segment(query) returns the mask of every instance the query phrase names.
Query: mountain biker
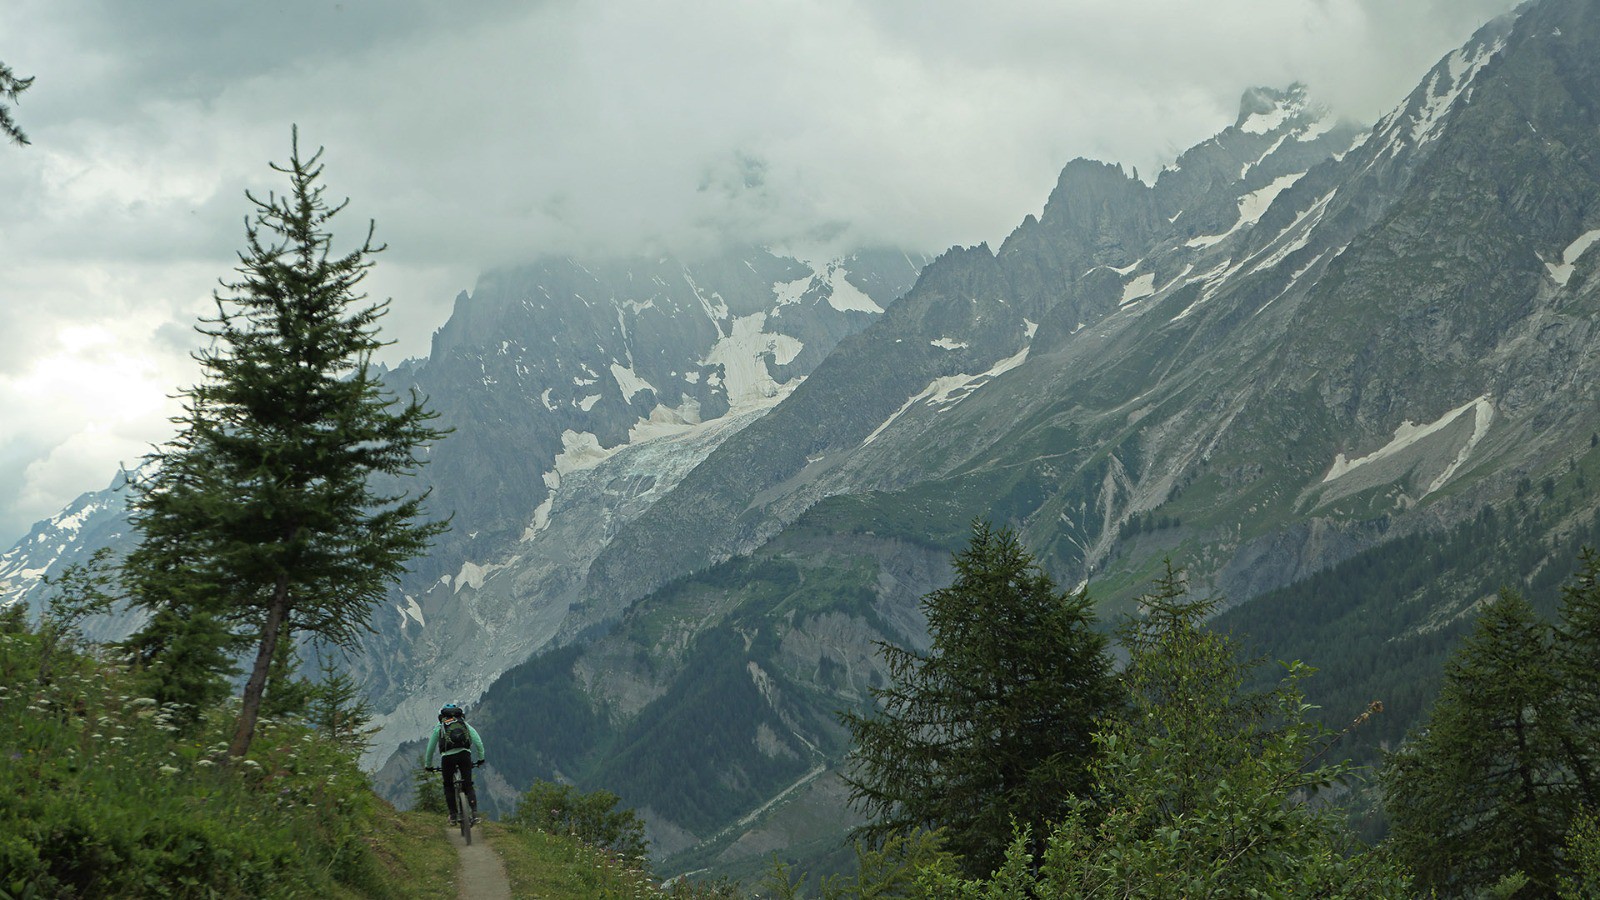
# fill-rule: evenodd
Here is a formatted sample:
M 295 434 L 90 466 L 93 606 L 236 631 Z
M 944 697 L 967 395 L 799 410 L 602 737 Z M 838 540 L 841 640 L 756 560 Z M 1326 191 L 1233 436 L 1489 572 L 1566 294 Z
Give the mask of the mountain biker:
M 460 812 L 457 808 L 457 800 L 453 788 L 453 779 L 459 779 L 471 808 L 469 812 L 473 825 L 479 822 L 475 789 L 472 779 L 473 755 L 477 756 L 477 767 L 484 764 L 484 750 L 480 736 L 472 726 L 466 723 L 465 711 L 457 704 L 449 703 L 440 709 L 437 723 L 430 736 L 424 758 L 430 767 L 435 751 L 439 750 L 444 791 L 452 825 L 458 824 Z

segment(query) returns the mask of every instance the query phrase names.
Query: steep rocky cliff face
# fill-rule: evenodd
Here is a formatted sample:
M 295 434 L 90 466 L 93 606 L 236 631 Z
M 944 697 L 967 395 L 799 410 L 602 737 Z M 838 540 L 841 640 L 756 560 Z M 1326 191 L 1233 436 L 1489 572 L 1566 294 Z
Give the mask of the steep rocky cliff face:
M 1414 506 L 1450 485 L 1468 508 L 1506 489 L 1489 473 L 1540 464 L 1537 452 L 1513 425 L 1534 404 L 1568 405 L 1571 395 L 1551 381 L 1581 379 L 1586 336 L 1583 237 L 1594 229 L 1593 104 L 1585 98 L 1587 64 L 1562 65 L 1594 30 L 1582 9 L 1547 4 L 1487 28 L 1434 69 L 1410 98 L 1369 132 L 1328 124 L 1310 113 L 1299 91 L 1248 93 L 1237 124 L 1184 156 L 1150 187 L 1103 163 L 1069 163 L 1041 218 L 1027 221 L 998 249 L 953 249 L 927 268 L 910 294 L 867 331 L 843 343 L 794 396 L 726 445 L 625 532 L 595 564 L 592 591 L 636 596 L 678 556 L 709 562 L 751 550 L 824 497 L 978 484 L 1013 469 L 1011 517 L 1067 581 L 1107 577 L 1123 525 L 1146 514 L 1186 516 L 1213 531 L 1173 532 L 1173 545 L 1188 544 L 1202 578 L 1232 588 L 1233 556 L 1254 539 L 1282 545 L 1308 515 L 1350 540 L 1318 540 L 1313 567 L 1360 546 L 1375 506 L 1333 508 L 1334 500 L 1361 493 L 1374 468 L 1352 478 L 1334 464 L 1387 447 L 1405 423 L 1438 426 L 1408 453 L 1431 455 L 1384 503 Z M 960 519 L 992 509 L 981 491 L 955 513 Z M 1589 435 L 1577 420 L 1552 446 Z M 1478 486 L 1467 462 L 1488 469 Z M 702 522 L 687 536 L 677 523 Z
M 475 698 L 502 671 L 552 643 L 559 644 L 621 613 L 621 609 L 584 593 L 588 564 L 625 524 L 643 513 L 728 436 L 757 420 L 797 386 L 840 340 L 863 329 L 908 287 L 925 260 L 894 251 L 861 252 L 844 258 L 813 258 L 749 248 L 710 259 L 556 260 L 486 274 L 472 294 L 460 296 L 449 322 L 436 333 L 429 359 L 409 362 L 386 376 L 392 390 L 419 389 L 455 433 L 432 449 L 417 488 L 429 488 L 431 510 L 452 516 L 452 528 L 416 566 L 375 621 L 377 629 L 350 666 L 367 684 L 386 730 L 379 752 L 432 721 L 431 713 L 443 700 Z
M 597 561 L 591 588 L 597 594 L 637 595 L 687 552 L 707 561 L 750 550 L 823 496 L 898 488 L 946 476 L 971 462 L 973 452 L 994 445 L 1030 411 L 1060 395 L 1040 392 L 1021 404 L 997 397 L 1006 383 L 1115 375 L 1116 388 L 1139 393 L 1148 387 L 1149 369 L 1115 370 L 1159 350 L 1140 330 L 1144 311 L 1188 290 L 1220 290 L 1235 255 L 1244 256 L 1274 201 L 1316 164 L 1348 151 L 1362 131 L 1328 120 L 1296 88 L 1286 92 L 1250 91 L 1237 124 L 1184 156 L 1150 187 L 1115 166 L 1080 160 L 1068 165 L 1038 220 L 1030 217 L 994 252 L 983 246 L 949 251 L 924 270 L 915 288 L 868 331 L 842 343 L 804 388 L 714 457 L 639 521 Z M 686 543 L 674 522 L 704 521 Z M 955 423 L 969 415 L 992 419 L 969 429 Z M 1052 351 L 1066 356 L 1048 365 L 1028 362 Z M 1128 351 L 1112 346 L 1117 341 L 1138 345 Z
M 1299 90 L 1247 92 L 1237 122 L 1146 184 L 1112 165 L 1071 162 L 1038 219 L 1028 218 L 999 248 L 954 248 L 926 267 L 910 292 L 861 333 L 846 338 L 802 385 L 767 414 L 719 444 L 674 489 L 617 530 L 586 575 L 584 601 L 626 612 L 604 637 L 514 670 L 483 699 L 482 714 L 530 749 L 507 763 L 520 773 L 625 788 L 624 799 L 649 810 L 656 837 L 680 864 L 734 867 L 780 835 L 797 846 L 848 820 L 828 773 L 845 751 L 830 711 L 861 702 L 874 682 L 873 639 L 916 645 L 921 638 L 911 585 L 936 586 L 974 516 L 1015 527 L 1063 585 L 1088 583 L 1108 615 L 1124 608 L 1169 556 L 1196 584 L 1240 604 L 1415 538 L 1467 526 L 1487 508 L 1529 503 L 1528 484 L 1543 484 L 1551 516 L 1517 516 L 1520 530 L 1494 532 L 1534 567 L 1600 503 L 1586 477 L 1600 424 L 1593 396 L 1600 231 L 1595 135 L 1600 132 L 1600 21 L 1583 1 L 1543 0 L 1492 24 L 1438 64 L 1392 113 L 1370 129 L 1325 120 Z M 1473 584 L 1470 553 L 1450 562 L 1452 584 Z M 644 749 L 680 763 L 669 772 L 647 764 Z

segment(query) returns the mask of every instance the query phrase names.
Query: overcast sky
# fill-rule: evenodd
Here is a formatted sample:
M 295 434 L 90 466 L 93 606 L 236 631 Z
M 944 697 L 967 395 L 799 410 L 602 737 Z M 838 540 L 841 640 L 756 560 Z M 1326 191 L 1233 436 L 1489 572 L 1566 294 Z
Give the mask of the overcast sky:
M 1513 0 L 591 0 L 431 2 L 148 0 L 6 0 L 0 7 L 0 60 L 37 82 L 12 109 L 33 145 L 0 145 L 0 551 L 84 490 L 97 489 L 170 433 L 171 394 L 196 380 L 194 323 L 243 244 L 244 190 L 283 188 L 266 163 L 287 158 L 292 123 L 307 147 L 325 146 L 329 195 L 352 198 L 342 233 L 354 239 L 370 217 L 388 248 L 369 282 L 375 296 L 392 298 L 392 359 L 426 355 L 429 337 L 484 268 L 553 253 L 586 255 L 703 248 L 730 234 L 784 244 L 819 234 L 928 252 L 1003 238 L 1029 212 L 1037 213 L 1066 161 L 1080 155 L 1136 166 L 1145 176 L 1233 121 L 1244 88 L 1304 81 L 1322 102 L 1367 123 L 1400 101 L 1430 66 Z

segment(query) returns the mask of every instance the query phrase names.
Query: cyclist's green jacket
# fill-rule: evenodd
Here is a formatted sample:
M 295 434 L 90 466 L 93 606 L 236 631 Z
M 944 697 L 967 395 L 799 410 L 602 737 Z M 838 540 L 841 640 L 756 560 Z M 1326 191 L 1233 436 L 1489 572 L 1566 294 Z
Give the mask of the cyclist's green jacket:
M 433 729 L 428 742 L 425 755 L 426 765 L 432 765 L 434 754 L 438 750 L 444 724 L 439 722 Z M 480 736 L 470 724 L 467 725 L 472 744 L 471 751 L 476 754 L 476 759 L 484 759 L 484 749 Z M 458 748 L 456 749 L 443 751 L 440 756 L 448 755 L 457 753 L 468 752 L 468 748 Z

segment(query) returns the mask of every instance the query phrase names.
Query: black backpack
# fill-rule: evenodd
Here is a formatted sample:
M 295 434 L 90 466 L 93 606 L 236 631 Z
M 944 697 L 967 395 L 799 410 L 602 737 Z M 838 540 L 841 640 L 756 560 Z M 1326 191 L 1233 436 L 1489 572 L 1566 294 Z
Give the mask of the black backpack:
M 471 737 L 466 723 L 463 719 L 457 718 L 443 726 L 441 737 L 441 750 L 448 751 L 469 749 L 471 745 Z

